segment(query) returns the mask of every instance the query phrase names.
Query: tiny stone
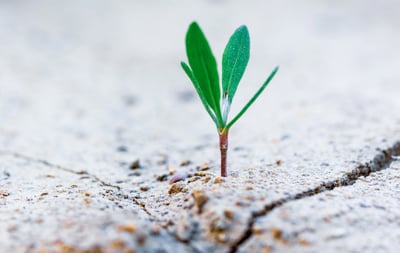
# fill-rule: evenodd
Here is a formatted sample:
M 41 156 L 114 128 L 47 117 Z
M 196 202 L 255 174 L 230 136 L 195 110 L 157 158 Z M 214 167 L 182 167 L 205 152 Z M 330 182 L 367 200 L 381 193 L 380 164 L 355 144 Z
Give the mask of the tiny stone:
M 132 95 L 127 95 L 123 97 L 123 102 L 125 105 L 126 106 L 132 106 L 136 104 L 138 100 L 136 96 Z
M 111 241 L 109 245 L 110 248 L 113 249 L 123 249 L 125 246 L 125 242 L 120 239 L 116 239 L 112 241 Z M 75 252 L 73 251 L 67 251 L 70 252 Z
M 194 190 L 192 193 L 192 197 L 194 198 L 195 204 L 200 210 L 208 200 L 208 198 L 202 190 Z
M 180 166 L 182 167 L 187 166 L 191 164 L 191 161 L 189 160 L 185 160 L 181 162 Z
M 229 219 L 232 220 L 233 220 L 234 216 L 233 212 L 230 210 L 224 210 L 224 216 Z
M 211 178 L 212 177 L 208 176 L 204 178 L 203 181 L 204 183 L 208 183 L 211 179 Z
M 306 239 L 302 238 L 300 238 L 299 241 L 300 244 L 304 246 L 308 246 L 310 244 Z
M 285 134 L 281 136 L 280 139 L 282 141 L 287 139 L 291 137 L 290 136 L 289 134 Z
M 171 176 L 173 177 L 171 177 L 169 182 L 171 183 L 169 184 L 172 184 L 179 181 L 183 180 L 188 177 L 188 174 L 183 172 L 176 172 L 176 173 Z
M 194 177 L 189 178 L 188 183 L 191 183 L 196 181 L 200 179 L 202 177 L 196 176 L 192 176 Z
M 214 181 L 214 183 L 218 184 L 219 183 L 223 182 L 223 181 L 222 177 L 216 177 Z
M 138 171 L 134 171 L 136 172 L 130 173 L 128 175 L 129 177 L 134 176 L 139 176 L 142 174 Z
M 117 151 L 120 152 L 127 152 L 128 150 L 126 146 L 119 146 L 118 148 L 117 146 Z
M 0 197 L 5 197 L 9 196 L 9 193 L 8 192 L 4 190 L 0 190 Z
M 189 90 L 184 90 L 186 91 L 182 91 L 178 93 L 178 98 L 183 102 L 188 102 L 192 101 L 195 97 L 195 95 L 193 91 Z
M 176 170 L 174 166 L 170 166 L 169 169 L 169 174 L 172 175 L 174 174 Z
M 169 189 L 168 192 L 170 194 L 175 194 L 180 193 L 183 189 L 183 185 L 178 183 L 173 183 Z
M 141 186 L 140 189 L 142 191 L 148 191 L 149 189 L 149 187 L 145 186 Z
M 151 227 L 150 231 L 152 235 L 159 235 L 161 232 L 161 228 L 159 226 L 155 225 Z
M 12 175 L 8 172 L 6 171 L 3 171 L 3 176 L 4 174 L 6 180 L 7 179 Z
M 139 169 L 141 167 L 140 162 L 139 160 L 134 160 L 136 161 L 132 162 L 131 166 L 130 164 L 130 169 Z
M 135 225 L 131 224 L 126 224 L 128 225 L 120 225 L 116 227 L 116 230 L 122 232 L 126 232 L 131 234 L 135 233 L 137 229 Z
M 162 181 L 160 182 L 165 181 L 168 179 L 168 174 L 161 174 L 163 175 L 158 175 L 157 177 L 157 181 Z
M 271 230 L 271 234 L 274 239 L 278 240 L 282 240 L 282 231 L 280 229 L 276 228 L 272 228 Z
M 136 240 L 139 245 L 143 246 L 145 243 L 147 239 L 146 235 L 145 234 L 141 234 L 139 235 L 138 235 Z
M 263 229 L 261 227 L 255 226 L 257 227 L 253 227 L 252 230 L 253 234 L 258 235 L 264 234 L 263 233 Z

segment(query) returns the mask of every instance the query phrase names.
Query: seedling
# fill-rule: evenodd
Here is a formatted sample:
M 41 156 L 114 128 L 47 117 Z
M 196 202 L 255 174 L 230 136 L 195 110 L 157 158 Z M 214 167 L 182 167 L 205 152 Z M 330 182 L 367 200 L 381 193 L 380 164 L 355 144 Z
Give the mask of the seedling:
M 181 61 L 181 66 L 186 73 L 193 84 L 198 94 L 203 105 L 215 124 L 217 128 L 219 136 L 219 142 L 221 157 L 221 176 L 227 176 L 227 170 L 226 166 L 228 143 L 228 134 L 231 127 L 241 117 L 260 95 L 272 79 L 278 70 L 278 66 L 274 69 L 267 79 L 254 95 L 232 120 L 228 121 L 228 115 L 232 101 L 240 81 L 243 75 L 249 60 L 250 50 L 250 40 L 248 30 L 246 26 L 240 26 L 233 34 L 230 38 L 223 53 L 222 62 L 222 87 L 221 87 L 218 73 L 217 64 L 206 37 L 197 23 L 193 22 L 189 27 L 186 36 L 186 49 L 189 65 Z

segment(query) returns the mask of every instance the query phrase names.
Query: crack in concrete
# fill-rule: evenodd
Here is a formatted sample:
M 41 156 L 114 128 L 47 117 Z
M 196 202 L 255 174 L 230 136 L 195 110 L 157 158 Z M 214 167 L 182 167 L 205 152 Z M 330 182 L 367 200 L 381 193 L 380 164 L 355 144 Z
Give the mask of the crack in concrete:
M 277 200 L 267 205 L 261 210 L 253 213 L 246 229 L 243 234 L 230 248 L 229 253 L 236 253 L 239 248 L 253 235 L 253 228 L 254 224 L 258 218 L 265 216 L 275 209 L 289 202 L 313 196 L 340 187 L 348 186 L 353 184 L 361 177 L 369 176 L 371 173 L 383 170 L 389 167 L 392 162 L 400 155 L 400 140 L 390 147 L 384 150 L 380 150 L 378 154 L 372 160 L 365 164 L 361 164 L 351 171 L 332 181 L 323 182 L 318 186 L 312 189 L 307 190 L 288 197 Z
M 130 198 L 133 202 L 133 203 L 142 208 L 142 209 L 149 217 L 156 218 L 153 214 L 149 211 L 144 203 L 138 199 L 134 197 L 132 198 L 128 195 L 122 193 L 120 186 L 110 184 L 99 178 L 99 177 L 84 170 L 78 171 L 56 164 L 50 162 L 44 159 L 36 158 L 16 152 L 4 150 L 0 150 L 0 156 L 10 156 L 27 161 L 44 165 L 45 166 L 64 171 L 70 173 L 78 175 L 85 175 L 94 179 L 98 182 L 105 186 L 111 187 L 116 189 L 120 192 L 119 196 L 122 198 Z M 166 232 L 178 242 L 186 245 L 192 249 L 192 252 L 199 253 L 201 252 L 190 243 L 190 240 L 183 240 L 177 236 L 173 233 L 164 228 Z
M 184 239 L 178 236 L 176 233 L 168 231 L 169 230 L 166 230 L 168 234 L 174 238 L 176 238 L 174 239 L 180 242 L 180 243 L 185 244 L 189 247 L 191 248 L 193 253 L 200 253 L 203 252 L 199 250 L 191 244 L 191 238 L 187 239 Z
M 108 183 L 101 179 L 99 177 L 84 170 L 77 171 L 57 164 L 52 163 L 44 159 L 36 158 L 16 152 L 2 150 L 1 152 L 0 150 L 0 155 L 4 156 L 6 155 L 10 156 L 27 161 L 44 165 L 45 166 L 53 168 L 77 175 L 85 175 L 94 179 L 98 182 L 105 186 L 106 186 L 118 189 L 116 190 L 121 190 L 119 186 Z
M 135 204 L 141 207 L 142 207 L 142 209 L 149 217 L 156 218 L 147 208 L 144 202 L 134 197 L 133 196 L 132 200 Z

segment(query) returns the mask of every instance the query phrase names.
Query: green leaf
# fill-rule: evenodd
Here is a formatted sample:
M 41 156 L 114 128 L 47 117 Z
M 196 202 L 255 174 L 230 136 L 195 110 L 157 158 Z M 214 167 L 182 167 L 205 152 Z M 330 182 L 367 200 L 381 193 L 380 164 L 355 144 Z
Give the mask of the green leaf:
M 224 94 L 223 95 L 224 97 L 228 97 L 229 104 L 231 103 L 240 81 L 248 64 L 250 52 L 250 40 L 248 30 L 246 26 L 242 26 L 237 29 L 230 38 L 228 43 L 225 49 L 223 54 L 222 65 L 222 85 Z
M 267 79 L 264 83 L 255 94 L 248 102 L 232 121 L 228 124 L 227 124 L 226 128 L 228 129 L 240 118 L 255 101 L 258 97 L 263 91 L 264 90 L 275 75 L 279 69 L 279 66 L 277 66 L 271 73 Z
M 203 105 L 210 116 L 217 126 L 218 128 L 218 123 L 214 114 L 211 110 L 203 93 L 199 86 L 198 82 L 194 76 L 190 68 L 185 62 L 181 62 L 181 65 L 183 69 L 189 78 L 192 82 L 198 94 Z
M 214 113 L 217 120 L 218 126 L 222 126 L 222 119 L 220 105 L 220 100 L 221 94 L 217 66 L 215 58 L 205 36 L 196 22 L 193 22 L 189 27 L 186 36 L 186 50 L 188 59 L 192 72 L 192 74 L 197 81 L 199 89 L 204 97 L 205 100 Z

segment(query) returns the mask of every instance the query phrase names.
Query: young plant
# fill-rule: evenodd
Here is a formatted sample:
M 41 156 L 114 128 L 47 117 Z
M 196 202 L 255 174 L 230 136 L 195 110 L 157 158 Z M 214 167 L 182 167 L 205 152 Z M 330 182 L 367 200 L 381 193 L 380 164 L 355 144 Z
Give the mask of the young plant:
M 248 31 L 246 26 L 242 26 L 237 29 L 230 38 L 223 53 L 222 62 L 222 87 L 221 87 L 218 73 L 217 64 L 208 42 L 197 22 L 192 22 L 189 27 L 186 36 L 186 49 L 189 65 L 181 61 L 181 66 L 186 73 L 193 84 L 198 94 L 203 105 L 215 124 L 217 128 L 219 136 L 219 143 L 221 155 L 221 176 L 227 176 L 227 170 L 226 166 L 228 143 L 228 134 L 231 127 L 247 110 L 253 103 L 267 86 L 278 70 L 277 66 L 255 94 L 232 120 L 228 121 L 228 115 L 233 98 L 239 83 L 243 75 L 249 60 L 250 50 L 250 40 Z

